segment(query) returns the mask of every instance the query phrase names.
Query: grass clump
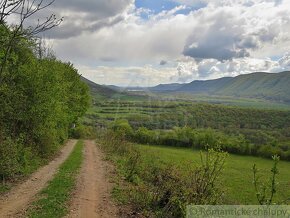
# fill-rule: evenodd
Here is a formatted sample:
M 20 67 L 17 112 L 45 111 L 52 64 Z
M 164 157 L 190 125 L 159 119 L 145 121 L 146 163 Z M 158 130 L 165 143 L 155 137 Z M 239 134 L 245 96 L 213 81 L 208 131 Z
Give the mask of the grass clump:
M 65 216 L 68 212 L 67 203 L 69 199 L 74 186 L 75 186 L 76 176 L 77 175 L 83 159 L 82 151 L 83 147 L 83 142 L 79 141 L 76 145 L 73 151 L 68 158 L 60 167 L 58 172 L 52 181 L 50 181 L 48 187 L 41 192 L 40 199 L 33 203 L 33 207 L 29 211 L 28 217 L 38 218 L 52 217 L 56 218 Z

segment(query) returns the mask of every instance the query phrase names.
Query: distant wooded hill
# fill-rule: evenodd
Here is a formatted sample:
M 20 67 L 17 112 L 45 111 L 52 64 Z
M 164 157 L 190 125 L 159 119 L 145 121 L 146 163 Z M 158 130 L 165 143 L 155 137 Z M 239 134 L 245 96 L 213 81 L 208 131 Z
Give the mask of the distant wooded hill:
M 261 98 L 278 101 L 290 102 L 290 73 L 288 70 L 287 72 L 275 73 L 269 73 L 259 72 L 250 74 L 242 75 L 235 77 L 226 77 L 218 79 L 213 80 L 199 81 L 198 80 L 187 84 L 164 84 L 149 88 L 149 90 L 157 92 L 182 92 L 196 94 L 220 95 L 225 96 L 231 96 L 253 98 Z

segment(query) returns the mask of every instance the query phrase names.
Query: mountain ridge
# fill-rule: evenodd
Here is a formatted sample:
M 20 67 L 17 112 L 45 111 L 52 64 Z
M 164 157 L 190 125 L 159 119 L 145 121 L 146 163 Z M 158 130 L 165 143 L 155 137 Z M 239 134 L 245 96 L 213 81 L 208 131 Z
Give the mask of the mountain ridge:
M 257 72 L 249 74 L 245 74 L 234 77 L 225 77 L 217 79 L 211 80 L 195 80 L 190 83 L 184 84 L 176 89 L 175 90 L 169 89 L 167 91 L 174 92 L 182 92 L 194 94 L 204 94 L 215 95 L 230 96 L 239 97 L 262 98 L 277 101 L 281 101 L 290 102 L 290 71 L 286 71 L 278 73 Z M 156 87 L 150 88 L 151 91 L 155 91 L 159 92 L 166 91 L 165 85 L 164 84 L 162 90 L 158 90 Z

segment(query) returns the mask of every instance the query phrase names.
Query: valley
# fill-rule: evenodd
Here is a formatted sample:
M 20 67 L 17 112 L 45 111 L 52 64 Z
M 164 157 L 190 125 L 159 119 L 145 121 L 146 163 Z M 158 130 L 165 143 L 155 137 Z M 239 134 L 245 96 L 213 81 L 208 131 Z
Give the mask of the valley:
M 260 181 L 266 188 L 265 198 L 268 198 L 271 192 L 269 188 L 274 155 L 278 155 L 280 159 L 278 166 L 279 170 L 277 188 L 273 202 L 288 203 L 290 186 L 290 179 L 288 171 L 290 166 L 290 137 L 289 133 L 290 121 L 290 108 L 286 102 L 278 102 L 264 98 L 243 98 L 207 95 L 202 95 L 153 91 L 119 91 L 115 89 L 109 97 L 103 97 L 101 101 L 99 95 L 95 99 L 93 107 L 88 111 L 82 121 L 85 126 L 90 126 L 97 130 L 97 140 L 109 159 L 114 163 L 118 171 L 117 184 L 122 181 L 123 185 L 116 185 L 113 192 L 113 196 L 120 205 L 130 205 L 138 213 L 160 214 L 182 213 L 173 202 L 170 206 L 173 210 L 165 211 L 161 207 L 149 205 L 159 204 L 160 198 L 167 198 L 169 202 L 179 196 L 174 190 L 173 180 L 186 190 L 190 172 L 203 168 L 204 164 L 221 164 L 221 171 L 213 173 L 217 179 L 216 183 L 212 184 L 220 197 L 216 203 L 221 204 L 259 204 L 253 181 L 253 166 L 257 165 Z M 201 200 L 208 204 L 215 198 L 210 195 L 208 199 Z M 160 193 L 154 194 L 154 190 L 161 187 Z M 178 189 L 184 197 L 186 192 Z M 211 154 L 211 149 L 218 153 Z M 172 194 L 166 196 L 167 191 Z M 184 199 L 184 203 L 191 201 Z

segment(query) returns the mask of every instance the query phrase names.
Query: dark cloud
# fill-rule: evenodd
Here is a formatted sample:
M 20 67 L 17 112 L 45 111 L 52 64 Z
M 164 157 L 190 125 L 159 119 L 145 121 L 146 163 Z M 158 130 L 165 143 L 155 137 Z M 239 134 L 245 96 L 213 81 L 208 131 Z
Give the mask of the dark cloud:
M 102 19 L 112 17 L 123 12 L 128 6 L 134 2 L 133 0 L 120 0 L 116 1 L 108 0 L 70 0 L 69 2 L 64 0 L 59 0 L 54 2 L 54 7 L 63 11 L 74 11 L 80 13 L 86 13 L 93 19 Z
M 160 63 L 160 65 L 166 65 L 167 63 L 167 61 L 163 60 L 161 60 Z
M 254 49 L 259 47 L 259 39 L 257 37 L 251 36 L 247 36 L 247 37 L 243 39 L 237 44 L 238 48 L 243 49 Z
M 90 30 L 93 31 L 100 29 L 105 27 L 112 26 L 122 21 L 125 18 L 121 15 L 114 17 L 110 19 L 105 19 L 98 21 L 92 25 L 89 27 L 91 27 Z
M 207 22 L 211 25 L 199 27 L 201 29 L 195 29 L 194 33 L 189 37 L 186 44 L 184 48 L 183 55 L 191 57 L 197 59 L 214 59 L 222 61 L 231 59 L 236 58 L 248 57 L 250 54 L 248 49 L 253 49 L 259 47 L 259 42 L 257 38 L 251 35 L 246 35 L 244 25 L 245 27 L 245 20 L 236 16 L 234 13 L 223 10 L 221 10 L 212 15 Z
M 68 38 L 75 37 L 81 34 L 85 31 L 89 32 L 93 32 L 101 29 L 107 27 L 112 26 L 122 21 L 125 18 L 121 15 L 115 17 L 96 21 L 97 22 L 89 22 L 83 21 L 75 22 L 74 20 L 68 19 L 70 17 L 65 17 L 63 22 L 59 27 L 55 28 L 52 29 L 48 31 L 48 36 L 49 34 L 50 38 L 64 39 Z
M 104 62 L 111 62 L 118 61 L 114 58 L 110 57 L 103 56 L 105 57 L 101 57 L 98 59 Z
M 81 0 L 83 1 L 76 0 L 66 1 L 62 0 L 58 0 L 53 3 L 53 5 L 37 14 L 37 17 L 32 17 L 30 22 L 28 24 L 33 26 L 33 22 L 36 22 L 38 18 L 43 18 L 47 17 L 51 14 L 55 14 L 58 18 L 64 17 L 64 20 L 60 27 L 50 30 L 46 35 L 50 38 L 54 39 L 55 38 L 61 39 L 73 37 L 77 36 L 81 34 L 85 31 L 89 31 L 92 32 L 97 31 L 105 27 L 108 27 L 116 24 L 125 19 L 123 13 L 135 2 L 132 0 L 120 0 L 112 2 L 112 0 Z M 50 2 L 49 0 L 45 0 L 46 3 Z
M 245 49 L 237 50 L 232 50 L 224 48 L 214 48 L 206 46 L 201 46 L 197 47 L 191 47 L 185 48 L 183 53 L 185 56 L 189 56 L 198 59 L 216 59 L 221 61 L 225 60 L 229 60 L 235 58 L 247 57 L 250 55 Z

